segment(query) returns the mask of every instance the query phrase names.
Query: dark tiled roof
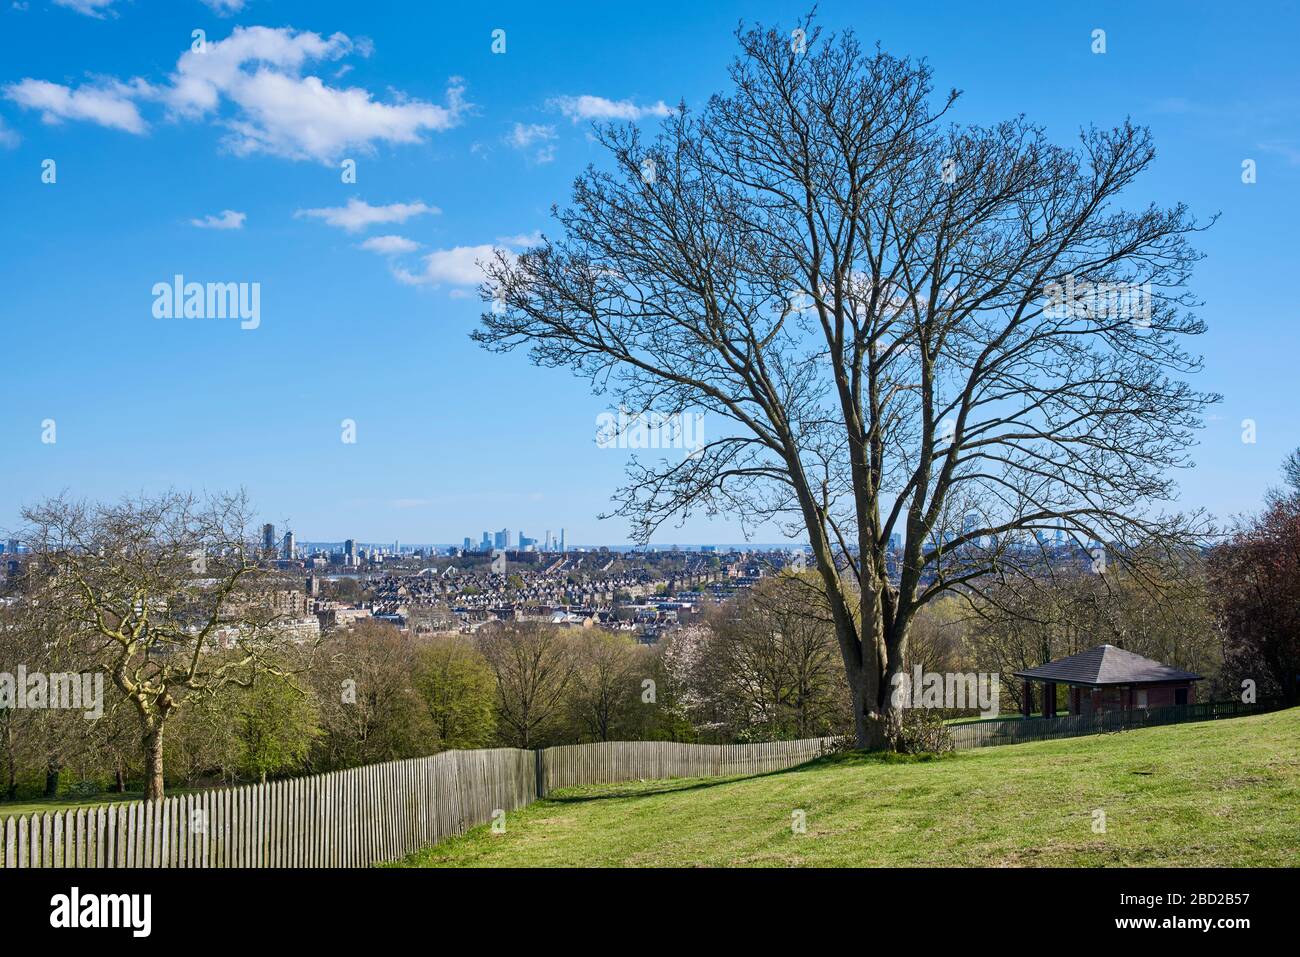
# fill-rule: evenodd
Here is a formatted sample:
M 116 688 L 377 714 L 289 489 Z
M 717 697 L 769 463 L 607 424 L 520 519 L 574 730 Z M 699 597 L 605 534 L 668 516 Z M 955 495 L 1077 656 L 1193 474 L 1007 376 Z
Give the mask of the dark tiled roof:
M 1200 680 L 1202 676 L 1178 669 L 1107 644 L 1092 648 L 1078 654 L 1044 664 L 1036 668 L 1015 672 L 1015 676 L 1070 684 L 1097 685 L 1187 681 Z

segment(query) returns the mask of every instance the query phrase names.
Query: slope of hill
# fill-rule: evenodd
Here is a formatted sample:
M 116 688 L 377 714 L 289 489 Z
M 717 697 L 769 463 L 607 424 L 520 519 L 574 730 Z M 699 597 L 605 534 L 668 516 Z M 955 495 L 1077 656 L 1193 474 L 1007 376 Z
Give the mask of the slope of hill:
M 938 761 L 856 756 L 826 759 L 784 772 L 742 779 L 673 780 L 572 789 L 509 815 L 503 835 L 482 827 L 400 862 L 408 866 L 1131 866 L 1294 866 L 1300 863 L 1300 708 L 1271 714 L 965 752 Z M 807 823 L 803 834 L 791 827 L 801 810 Z

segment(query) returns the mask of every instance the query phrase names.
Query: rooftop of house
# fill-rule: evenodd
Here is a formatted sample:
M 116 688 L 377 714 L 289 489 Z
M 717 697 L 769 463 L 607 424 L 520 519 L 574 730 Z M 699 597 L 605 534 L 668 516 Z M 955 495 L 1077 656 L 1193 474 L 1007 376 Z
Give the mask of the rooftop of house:
M 1108 644 L 1103 644 L 1075 655 L 1049 662 L 1036 668 L 1013 672 L 1018 677 L 1066 684 L 1091 686 L 1186 682 L 1203 679 L 1201 675 L 1181 670 Z

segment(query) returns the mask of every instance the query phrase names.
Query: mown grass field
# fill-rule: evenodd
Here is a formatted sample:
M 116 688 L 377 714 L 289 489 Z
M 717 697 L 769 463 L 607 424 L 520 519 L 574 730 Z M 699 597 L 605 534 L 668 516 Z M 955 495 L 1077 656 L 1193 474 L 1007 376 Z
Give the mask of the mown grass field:
M 0 819 L 36 812 L 60 811 L 80 807 L 95 807 L 114 803 L 143 799 L 144 791 L 132 791 L 124 793 L 103 793 L 90 798 L 85 798 L 66 795 L 51 799 L 43 798 L 10 802 L 0 802 Z M 174 793 L 185 793 L 168 791 L 168 796 Z
M 399 861 L 400 866 L 536 867 L 540 866 L 1300 866 L 1300 708 L 1271 714 L 971 751 L 937 760 L 906 760 L 859 755 L 830 758 L 784 772 L 742 779 L 679 780 L 598 786 L 561 792 L 508 816 L 504 835 L 483 827 Z M 806 813 L 806 833 L 795 834 L 790 823 L 796 809 Z M 1094 833 L 1094 810 L 1105 811 L 1105 833 Z

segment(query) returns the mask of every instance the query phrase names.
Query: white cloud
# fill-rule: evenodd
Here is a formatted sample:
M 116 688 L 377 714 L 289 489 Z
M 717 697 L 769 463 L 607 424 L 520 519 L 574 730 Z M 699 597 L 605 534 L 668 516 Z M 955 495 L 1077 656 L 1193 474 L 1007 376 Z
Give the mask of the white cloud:
M 537 142 L 554 139 L 556 135 L 554 126 L 539 124 L 525 124 L 517 122 L 507 140 L 515 149 L 527 149 Z
M 219 16 L 228 16 L 241 11 L 245 4 L 245 0 L 202 0 L 203 3 Z
M 1300 147 L 1291 142 L 1285 141 L 1272 141 L 1258 144 L 1259 150 L 1281 156 L 1288 165 L 1293 166 L 1300 165 Z
M 491 259 L 495 252 L 495 247 L 486 244 L 477 246 L 461 246 L 445 250 L 437 250 L 425 258 L 425 275 L 433 282 L 445 282 L 452 285 L 475 285 L 482 280 L 483 274 L 479 263 Z
M 222 211 L 219 215 L 207 215 L 200 219 L 191 219 L 191 224 L 199 228 L 225 230 L 237 230 L 243 228 L 246 217 L 245 213 L 227 209 Z
M 0 117 L 0 147 L 12 148 L 17 146 L 21 141 L 21 137 L 6 125 L 3 117 Z
M 41 111 L 43 123 L 54 124 L 66 120 L 81 120 L 142 135 L 148 128 L 134 101 L 155 96 L 156 90 L 144 81 L 136 78 L 129 83 L 111 80 L 74 88 L 42 80 L 25 78 L 21 81 L 3 86 L 3 96 L 23 107 Z
M 544 239 L 540 230 L 536 230 L 527 234 L 520 234 L 512 236 L 498 237 L 498 242 L 503 245 L 509 247 L 531 247 L 540 245 Z
M 425 131 L 444 131 L 457 125 L 470 105 L 465 100 L 465 84 L 458 76 L 448 79 L 444 105 L 429 103 L 395 91 L 390 102 L 379 102 L 364 88 L 326 85 L 318 76 L 303 74 L 309 64 L 333 62 L 350 55 L 369 56 L 374 47 L 370 40 L 337 33 L 325 38 L 311 31 L 260 27 L 236 27 L 226 40 L 209 40 L 201 52 L 192 48 L 181 54 L 166 86 L 154 87 L 144 81 L 101 81 L 76 88 L 29 78 L 2 88 L 6 97 L 26 107 L 41 110 L 46 123 L 67 119 L 86 120 L 140 134 L 148 128 L 135 103 L 141 100 L 162 100 L 173 119 L 208 120 L 228 130 L 224 143 L 237 156 L 260 152 L 291 159 L 331 163 L 355 151 L 372 151 L 378 143 L 405 144 L 422 142 Z
M 512 260 L 516 249 L 540 244 L 542 237 L 539 230 L 529 234 L 499 237 L 496 244 L 484 244 L 436 250 L 420 258 L 421 267 L 414 272 L 400 265 L 391 266 L 391 271 L 398 281 L 407 285 L 448 285 L 454 287 L 476 287 L 486 279 L 481 265 L 494 259 L 499 252 Z M 463 289 L 453 288 L 448 294 L 453 298 L 464 298 L 469 294 Z
M 649 106 L 638 106 L 631 100 L 614 101 L 607 98 L 593 95 L 581 95 L 579 96 L 564 96 L 551 99 L 548 104 L 552 109 L 557 109 L 574 123 L 584 120 L 614 120 L 637 121 L 649 116 L 664 117 L 671 115 L 671 109 L 661 100 Z
M 370 149 L 375 142 L 420 143 L 423 130 L 444 131 L 457 125 L 466 106 L 463 81 L 455 76 L 448 81 L 445 107 L 398 95 L 392 103 L 379 103 L 362 87 L 328 87 L 319 77 L 300 75 L 306 63 L 335 61 L 354 52 L 366 57 L 373 47 L 368 40 L 353 41 L 340 32 L 326 39 L 315 33 L 262 27 L 236 28 L 226 40 L 208 43 L 204 52 L 189 50 L 180 57 L 166 101 L 178 115 L 192 117 L 210 114 L 227 100 L 237 108 L 234 116 L 222 122 L 232 131 L 226 142 L 238 156 L 260 151 L 288 158 L 331 162 L 350 149 Z
M 117 0 L 54 0 L 55 4 L 95 18 L 104 19 L 104 12 L 111 12 L 111 8 Z
M 400 255 L 413 252 L 419 248 L 419 244 L 412 240 L 398 235 L 385 235 L 369 238 L 360 244 L 360 248 L 384 255 Z
M 483 281 L 484 275 L 480 263 L 490 261 L 500 248 L 489 244 L 472 246 L 459 246 L 448 249 L 436 250 L 422 258 L 422 269 L 414 273 L 402 267 L 394 267 L 392 271 L 398 281 L 408 285 L 430 285 L 475 286 Z
M 372 206 L 364 201 L 353 198 L 344 207 L 332 207 L 298 210 L 294 217 L 318 218 L 330 225 L 352 232 L 360 231 L 372 225 L 384 223 L 402 223 L 414 216 L 428 214 L 439 214 L 441 209 L 421 202 L 389 204 L 385 206 Z
M 511 132 L 506 138 L 506 142 L 513 148 L 520 151 L 528 150 L 536 146 L 538 147 L 533 154 L 533 160 L 538 163 L 547 163 L 555 159 L 556 146 L 548 141 L 556 139 L 555 126 L 540 124 L 525 124 L 516 122 Z

